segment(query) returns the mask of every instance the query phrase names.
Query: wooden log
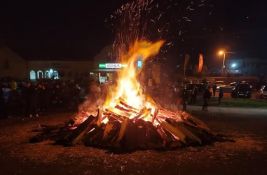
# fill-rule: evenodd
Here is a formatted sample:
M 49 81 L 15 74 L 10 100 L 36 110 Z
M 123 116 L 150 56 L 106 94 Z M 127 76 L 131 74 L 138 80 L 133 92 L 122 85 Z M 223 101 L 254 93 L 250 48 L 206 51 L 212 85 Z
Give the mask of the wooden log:
M 61 124 L 57 125 L 40 125 L 36 128 L 32 129 L 32 132 L 50 132 L 55 130 L 59 130 L 57 129 L 61 128 L 65 126 L 64 124 Z
M 193 124 L 199 128 L 206 129 L 204 130 L 210 131 L 210 130 L 206 124 L 200 120 L 195 117 L 192 116 L 186 113 L 183 113 L 181 116 L 183 120 L 187 121 Z
M 181 125 L 191 132 L 199 138 L 201 139 L 202 144 L 206 144 L 214 142 L 216 140 L 216 136 L 211 132 L 202 128 L 196 127 L 197 126 L 188 125 L 187 122 L 183 122 L 178 124 Z
M 121 124 L 120 130 L 118 136 L 117 140 L 115 141 L 118 143 L 119 143 L 125 134 L 125 130 L 126 131 L 129 120 L 128 118 L 124 120 Z
M 180 140 L 180 139 L 175 138 L 169 131 L 165 129 L 161 126 L 160 125 L 157 127 L 157 131 L 160 135 L 162 139 L 163 143 L 163 148 L 168 149 L 166 148 L 170 149 L 174 149 L 180 147 L 182 147 L 183 144 L 182 143 Z
M 129 108 L 126 108 L 122 106 L 118 105 L 116 105 L 115 108 L 127 113 L 133 114 L 137 114 L 138 112 Z
M 173 126 L 177 128 L 179 128 L 179 129 L 185 136 L 191 140 L 191 142 L 195 143 L 202 144 L 202 142 L 200 138 L 192 132 L 185 127 L 182 122 L 176 122 L 175 120 L 171 119 L 166 119 L 166 123 L 167 122 Z
M 54 133 L 40 133 L 30 138 L 29 142 L 32 143 L 36 143 L 41 142 L 45 140 L 48 140 L 52 138 L 56 135 L 58 134 L 56 133 L 52 132 Z
M 150 115 L 151 115 L 151 109 L 143 108 L 138 116 L 134 117 L 136 120 L 139 119 L 144 118 Z
M 171 135 L 170 133 L 169 133 L 160 126 L 158 126 L 157 129 L 157 131 L 160 136 L 162 140 L 164 148 L 165 146 L 166 148 L 168 144 L 169 146 L 169 142 L 170 144 L 174 139 Z
M 121 121 L 121 122 L 129 118 L 118 114 L 117 114 L 114 112 L 110 110 L 106 109 L 106 112 L 103 114 L 106 115 L 109 117 L 112 117 L 116 119 L 117 120 Z
M 87 146 L 91 146 L 102 147 L 103 144 L 102 143 L 103 139 L 102 141 L 104 130 L 102 126 L 95 125 L 90 131 L 86 133 L 82 139 L 83 143 Z
M 159 149 L 163 147 L 163 139 L 162 141 L 161 137 L 157 131 L 157 129 L 151 122 L 147 122 L 142 120 L 140 120 L 141 124 L 143 122 L 144 124 L 146 133 L 145 134 L 145 149 Z
M 126 131 L 125 132 L 124 137 L 122 138 L 120 143 L 123 150 L 132 151 L 130 150 L 140 149 L 145 147 L 146 139 L 146 130 L 145 126 L 143 122 L 143 120 L 138 122 L 134 122 L 133 120 L 129 120 Z
M 153 115 L 152 120 L 152 124 L 154 124 L 154 122 L 158 114 L 158 109 L 156 109 Z
M 173 126 L 167 122 L 165 121 L 160 121 L 160 124 L 162 127 L 173 135 L 177 137 L 181 142 L 186 143 L 186 135 L 178 128 Z
M 90 116 L 74 130 L 69 133 L 68 133 L 62 138 L 58 138 L 56 141 L 57 144 L 62 144 L 66 146 L 72 145 L 77 143 L 82 137 L 86 132 L 87 131 L 92 127 L 93 127 L 93 124 L 95 124 L 98 118 L 91 115 L 92 116 Z
M 110 122 L 106 124 L 105 127 L 103 135 L 103 140 L 105 140 L 112 130 L 114 126 L 114 124 Z
M 115 114 L 109 113 L 110 114 L 105 114 L 105 115 L 109 120 L 110 121 L 117 121 L 122 122 L 123 120 L 124 119 L 119 116 Z
M 127 108 L 137 112 L 138 114 L 138 109 L 135 108 L 129 105 L 125 102 L 124 101 L 122 98 L 120 98 L 120 102 L 119 103 L 124 106 L 127 107 Z
M 97 119 L 98 117 L 97 121 L 97 125 L 100 126 L 102 122 L 103 118 L 102 111 L 99 107 L 98 110 Z
M 121 125 L 122 124 L 118 121 L 112 121 L 105 125 L 104 130 L 103 139 L 102 137 L 103 141 L 104 142 L 108 145 L 112 145 L 117 140 L 119 133 Z
M 138 120 L 140 117 L 141 119 L 141 117 L 144 113 L 145 112 L 145 108 L 143 108 L 134 118 L 134 120 Z
M 29 142 L 32 143 L 43 142 L 41 141 L 48 140 L 56 140 L 54 139 L 58 138 L 59 134 L 63 132 L 65 133 L 69 133 L 68 132 L 67 126 L 66 128 L 65 125 L 41 125 L 40 128 L 33 130 L 33 132 L 38 132 L 40 133 L 30 138 Z
M 95 116 L 95 119 L 91 121 L 83 131 L 79 133 L 79 135 L 75 138 L 73 139 L 72 144 L 75 144 L 82 140 L 82 139 L 86 133 L 87 133 L 93 129 L 94 128 L 95 128 L 97 127 L 93 125 L 98 125 L 96 126 L 100 127 L 102 119 L 102 111 L 99 107 L 98 109 L 98 113 L 96 118 Z

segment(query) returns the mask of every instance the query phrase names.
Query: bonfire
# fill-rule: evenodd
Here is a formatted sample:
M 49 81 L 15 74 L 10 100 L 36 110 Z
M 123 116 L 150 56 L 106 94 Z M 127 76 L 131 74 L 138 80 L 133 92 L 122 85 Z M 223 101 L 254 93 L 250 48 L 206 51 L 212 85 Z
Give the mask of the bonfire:
M 68 145 L 83 144 L 90 146 L 109 149 L 124 150 L 149 149 L 170 149 L 187 146 L 202 145 L 210 143 L 215 140 L 215 136 L 203 122 L 187 113 L 180 111 L 171 111 L 163 108 L 144 92 L 142 87 L 138 80 L 138 75 L 143 70 L 136 68 L 136 61 L 141 57 L 144 62 L 154 57 L 159 51 L 164 41 L 151 42 L 143 40 L 136 40 L 129 48 L 127 52 L 120 55 L 119 61 L 125 65 L 123 69 L 119 71 L 116 85 L 110 87 L 108 94 L 103 105 L 99 106 L 97 111 L 97 115 L 91 115 L 81 110 L 72 121 L 63 125 L 51 126 L 43 126 L 37 130 L 42 132 L 32 138 L 30 142 L 38 142 L 49 139 L 58 144 Z

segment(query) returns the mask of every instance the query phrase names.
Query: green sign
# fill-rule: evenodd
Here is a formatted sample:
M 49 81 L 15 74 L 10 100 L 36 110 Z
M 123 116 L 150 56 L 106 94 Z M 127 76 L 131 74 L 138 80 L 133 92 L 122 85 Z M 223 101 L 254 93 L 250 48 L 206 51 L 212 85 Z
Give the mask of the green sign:
M 99 68 L 106 68 L 106 64 L 102 64 L 104 63 L 100 64 L 99 63 Z
M 128 65 L 126 65 L 119 63 L 100 63 L 99 66 L 100 69 L 120 69 L 127 66 Z

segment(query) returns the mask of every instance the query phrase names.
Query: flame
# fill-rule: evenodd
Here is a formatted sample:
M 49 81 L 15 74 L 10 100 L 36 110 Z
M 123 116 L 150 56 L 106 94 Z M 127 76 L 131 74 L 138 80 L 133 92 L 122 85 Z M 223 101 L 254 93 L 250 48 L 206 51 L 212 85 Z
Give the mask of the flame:
M 127 117 L 131 119 L 138 116 L 147 121 L 152 121 L 153 115 L 156 109 L 155 103 L 153 103 L 153 100 L 144 94 L 143 90 L 137 78 L 140 72 L 141 71 L 137 69 L 136 64 L 137 61 L 140 57 L 145 63 L 145 61 L 158 53 L 160 49 L 164 42 L 161 40 L 154 43 L 148 41 L 142 40 L 136 40 L 133 44 L 129 49 L 127 53 L 120 55 L 120 62 L 127 66 L 118 73 L 118 79 L 115 88 L 111 88 L 111 89 L 103 106 L 104 110 L 108 110 L 120 115 Z M 132 110 L 137 112 L 133 112 L 128 115 L 124 115 L 123 111 L 115 107 L 121 103 L 125 104 L 130 106 Z M 136 114 L 140 114 L 140 111 L 142 111 L 142 116 L 139 116 Z M 107 121 L 105 118 L 105 124 Z

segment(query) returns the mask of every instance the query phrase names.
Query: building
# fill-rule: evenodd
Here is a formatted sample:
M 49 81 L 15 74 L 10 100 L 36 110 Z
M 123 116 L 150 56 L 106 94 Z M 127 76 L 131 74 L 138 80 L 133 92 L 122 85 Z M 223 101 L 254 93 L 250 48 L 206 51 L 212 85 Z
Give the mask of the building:
M 24 79 L 28 77 L 28 62 L 22 58 L 10 49 L 6 47 L 0 47 L 0 78 L 5 77 L 7 77 L 19 79 Z
M 260 75 L 266 75 L 267 73 L 267 59 L 253 58 L 243 58 L 235 59 L 237 58 L 232 58 L 227 60 L 226 64 L 228 72 L 232 73 L 232 74 L 251 75 L 257 76 Z
M 82 77 L 88 76 L 89 78 L 90 72 L 95 68 L 93 61 L 83 61 L 79 60 L 75 61 L 68 61 L 71 59 L 61 60 L 52 59 L 38 60 L 26 60 L 21 57 L 9 48 L 5 47 L 0 47 L 0 78 L 6 78 L 30 80 L 34 81 L 40 79 L 66 79 L 64 80 L 72 79 L 76 79 Z
M 62 79 L 66 80 L 73 79 L 79 79 L 79 78 L 88 76 L 89 78 L 90 73 L 93 69 L 94 65 L 92 61 L 84 61 L 76 60 L 78 61 L 58 60 L 29 60 L 28 63 L 27 68 L 28 72 L 28 76 L 31 80 L 42 79 Z
M 42 79 L 61 79 L 66 80 L 79 79 L 87 77 L 92 77 L 99 81 L 100 83 L 104 83 L 108 81 L 114 82 L 116 78 L 116 72 L 123 68 L 124 65 L 118 62 L 112 55 L 112 45 L 105 47 L 93 58 L 93 61 L 87 61 L 81 60 L 69 61 L 72 59 L 59 60 L 50 58 L 48 59 L 34 59 L 28 60 L 24 59 L 17 54 L 9 48 L 5 47 L 0 48 L 0 78 L 8 78 L 20 80 L 30 80 L 34 81 Z M 150 68 L 144 71 L 146 76 L 140 76 L 143 77 L 151 77 L 155 83 L 160 83 L 160 64 L 154 64 L 146 67 Z M 143 62 L 141 58 L 136 62 L 136 67 L 139 68 L 143 67 Z

